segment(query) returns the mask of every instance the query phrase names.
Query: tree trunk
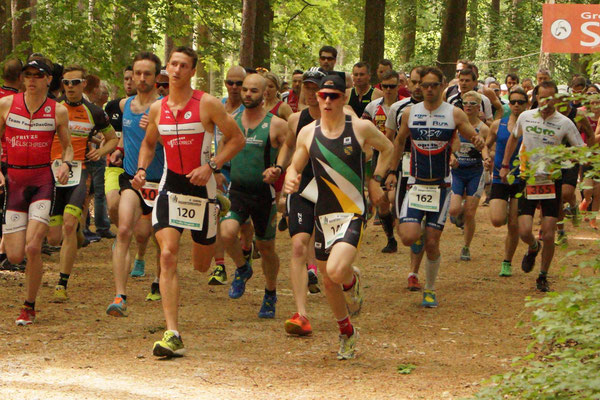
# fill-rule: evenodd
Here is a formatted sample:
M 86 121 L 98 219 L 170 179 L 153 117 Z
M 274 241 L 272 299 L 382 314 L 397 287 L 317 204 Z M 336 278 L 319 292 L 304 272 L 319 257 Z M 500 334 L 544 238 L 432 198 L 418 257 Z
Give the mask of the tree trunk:
M 19 48 L 20 52 L 25 54 L 26 56 L 30 55 L 32 51 L 30 39 L 31 23 L 30 4 L 28 1 L 18 0 L 11 0 L 12 26 L 12 45 L 13 49 Z
M 248 68 L 252 67 L 255 31 L 254 31 L 256 19 L 256 0 L 243 0 L 242 17 L 240 52 L 240 65 Z
M 384 55 L 384 39 L 385 17 L 385 0 L 365 0 L 365 12 L 364 37 L 361 60 L 367 62 L 370 66 L 372 71 L 371 78 L 371 83 L 377 83 L 378 79 L 375 70 L 382 59 Z
M 196 28 L 197 32 L 197 49 L 199 56 L 198 64 L 196 68 L 197 88 L 206 92 L 210 92 L 210 77 L 209 72 L 206 66 L 203 62 L 203 49 L 208 48 L 210 41 L 210 36 L 209 31 L 206 25 L 198 24 Z
M 498 46 L 499 46 L 500 10 L 500 0 L 492 0 L 490 4 L 489 17 L 489 25 L 490 23 L 488 46 L 489 44 L 488 53 L 488 60 L 494 60 L 498 58 L 499 51 Z M 499 66 L 498 63 L 489 63 L 488 67 L 489 72 L 493 77 L 497 71 Z
M 402 38 L 400 56 L 400 62 L 405 64 L 410 62 L 414 56 L 415 52 L 416 29 L 417 21 L 417 3 L 413 0 L 401 0 L 401 10 L 403 10 L 401 17 L 401 24 Z
M 467 41 L 468 46 L 465 50 L 465 57 L 470 60 L 474 60 L 476 58 L 476 54 L 478 42 L 478 0 L 469 0 L 468 12 L 469 18 Z
M 544 53 L 542 49 L 543 49 L 543 38 L 540 42 L 540 52 L 538 64 L 538 69 L 542 68 L 549 69 L 550 69 L 550 64 L 551 62 L 550 57 L 550 53 Z M 547 4 L 555 4 L 555 0 L 545 0 L 546 5 Z
M 522 0 L 512 0 L 512 6 L 510 10 L 509 16 L 510 26 L 518 26 L 519 8 Z M 506 61 L 504 70 L 510 73 L 518 73 L 518 69 L 511 66 L 511 61 Z M 508 40 L 506 43 L 506 53 L 511 55 L 511 49 L 512 43 Z
M 449 81 L 453 79 L 455 75 L 455 63 L 459 57 L 462 44 L 465 35 L 466 21 L 467 0 L 448 0 L 445 15 L 440 45 L 438 52 L 438 63 L 444 74 Z
M 0 21 L 2 21 L 2 25 L 0 31 L 0 59 L 4 60 L 12 51 L 12 25 L 8 23 L 11 17 L 11 4 L 10 0 L 0 0 Z
M 274 14 L 269 0 L 256 0 L 256 15 L 253 46 L 253 67 L 263 67 L 270 70 L 271 36 L 271 24 L 274 18 Z

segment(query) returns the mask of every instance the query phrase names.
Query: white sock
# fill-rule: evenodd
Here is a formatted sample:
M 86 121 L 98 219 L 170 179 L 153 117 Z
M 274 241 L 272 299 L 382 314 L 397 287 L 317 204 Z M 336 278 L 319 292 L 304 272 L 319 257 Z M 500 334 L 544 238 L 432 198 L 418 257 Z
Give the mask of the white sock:
M 418 275 L 419 274 L 413 272 L 409 273 L 408 277 L 410 278 L 412 276 L 418 277 Z
M 176 336 L 180 338 L 180 335 L 178 331 L 176 330 L 171 330 L 173 329 L 169 330 L 176 335 L 174 336 Z
M 426 257 L 426 263 L 425 267 L 426 271 L 426 279 L 425 290 L 434 290 L 435 281 L 440 267 L 441 255 L 440 255 L 437 260 L 430 260 Z

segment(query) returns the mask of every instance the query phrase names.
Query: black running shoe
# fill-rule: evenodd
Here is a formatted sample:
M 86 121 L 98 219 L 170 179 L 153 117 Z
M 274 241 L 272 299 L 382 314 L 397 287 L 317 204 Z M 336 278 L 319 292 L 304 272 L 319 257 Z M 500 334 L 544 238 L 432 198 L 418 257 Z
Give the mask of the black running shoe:
M 380 251 L 383 253 L 393 253 L 397 252 L 397 241 L 392 237 L 393 238 L 388 238 L 388 242 L 386 246 Z
M 536 284 L 537 290 L 538 290 L 542 292 L 549 292 L 550 290 L 549 284 L 546 275 L 539 275 L 537 279 L 536 280 Z
M 535 264 L 535 260 L 542 247 L 542 243 L 539 241 L 537 241 L 538 247 L 537 245 L 537 250 L 533 251 L 529 250 L 528 251 L 524 256 L 523 258 L 521 267 L 524 272 L 527 273 L 531 272 L 533 269 Z
M 281 232 L 285 231 L 288 227 L 288 223 L 286 217 L 282 217 L 279 222 L 278 225 L 278 230 Z

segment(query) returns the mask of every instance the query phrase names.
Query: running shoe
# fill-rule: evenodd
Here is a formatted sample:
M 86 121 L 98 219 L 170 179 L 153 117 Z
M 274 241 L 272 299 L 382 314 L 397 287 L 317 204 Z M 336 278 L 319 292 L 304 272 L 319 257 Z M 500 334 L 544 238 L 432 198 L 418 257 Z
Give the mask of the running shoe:
M 531 272 L 533 269 L 535 264 L 535 260 L 542 247 L 542 243 L 541 241 L 537 241 L 538 247 L 537 245 L 537 250 L 533 251 L 530 248 L 526 253 L 523 258 L 521 267 L 524 272 L 527 273 Z
M 346 336 L 348 335 L 339 335 L 340 342 L 340 346 L 337 355 L 337 360 L 346 360 L 355 358 L 356 343 L 359 336 L 358 332 L 355 328 L 351 337 Z
M 116 296 L 113 302 L 107 308 L 106 313 L 109 315 L 116 317 L 125 317 L 127 316 L 127 312 L 126 301 L 119 295 L 117 296 Z
M 90 243 L 88 239 L 85 236 L 82 229 L 81 224 L 78 224 L 78 227 L 76 232 L 77 242 L 77 248 L 87 247 Z
M 29 307 L 25 306 L 20 309 L 21 310 L 20 314 L 16 321 L 16 325 L 19 326 L 24 326 L 28 325 L 33 324 L 33 323 L 35 319 L 35 310 Z
M 510 277 L 512 274 L 512 267 L 510 262 L 503 261 L 501 266 L 501 270 L 499 274 L 500 277 Z
M 410 275 L 408 278 L 408 282 L 407 289 L 410 291 L 419 291 L 421 290 L 421 286 L 418 280 L 418 276 L 414 275 Z
M 288 229 L 288 225 L 287 218 L 284 216 L 283 215 L 278 224 L 278 229 L 281 233 L 282 232 Z
M 220 212 L 219 213 L 219 217 L 224 217 L 229 211 L 231 206 L 231 202 L 230 201 L 225 195 L 218 191 L 216 197 L 217 202 L 218 200 Z
M 422 306 L 428 308 L 434 308 L 438 306 L 438 303 L 436 297 L 435 291 L 431 290 L 425 290 L 423 294 Z
M 143 260 L 135 259 L 133 268 L 130 274 L 131 277 L 141 277 L 145 276 L 145 260 Z
M 184 355 L 185 349 L 181 337 L 179 337 L 169 330 L 164 333 L 163 339 L 154 343 L 153 350 L 153 355 L 159 357 L 180 357 Z
M 100 241 L 101 239 L 101 237 L 97 234 L 96 233 L 91 231 L 88 229 L 84 229 L 83 232 L 83 234 L 85 237 L 89 242 L 90 243 L 95 243 Z
M 237 268 L 235 272 L 235 277 L 230 287 L 229 292 L 229 298 L 236 299 L 242 297 L 245 291 L 246 282 L 252 277 L 253 273 L 252 267 L 247 264 L 243 267 Z
M 397 252 L 397 249 L 398 245 L 396 240 L 392 237 L 393 238 L 388 238 L 388 240 L 387 245 L 380 251 L 383 253 L 393 253 Z
M 61 285 L 57 285 L 55 286 L 54 295 L 54 301 L 57 302 L 64 302 L 68 300 L 68 295 L 65 286 Z
M 260 259 L 261 257 L 260 251 L 258 249 L 256 245 L 255 240 L 253 240 L 252 245 L 252 259 Z
M 271 319 L 275 317 L 276 308 L 275 305 L 277 301 L 277 295 L 270 295 L 264 294 L 263 301 L 260 309 L 258 315 L 259 318 Z
M 583 213 L 587 212 L 589 204 L 591 204 L 585 199 L 583 199 L 579 205 L 579 211 Z
M 145 299 L 147 301 L 160 301 L 162 298 L 158 284 L 152 283 L 151 285 L 151 289 L 150 293 L 148 293 Z
M 301 336 L 312 335 L 312 329 L 309 320 L 305 316 L 298 314 L 300 313 L 295 313 L 291 318 L 285 321 L 285 330 L 288 334 Z
M 555 245 L 558 246 L 562 246 L 566 245 L 568 240 L 567 237 L 566 232 L 563 230 L 559 230 L 557 233 L 557 237 L 555 241 Z
M 307 271 L 308 275 L 308 289 L 311 294 L 315 294 L 320 292 L 320 289 L 318 285 L 318 279 L 317 275 L 314 270 L 310 269 Z
M 116 234 L 111 231 L 109 230 L 111 229 L 107 229 L 105 230 L 97 230 L 96 233 L 98 235 L 102 238 L 112 239 L 116 238 Z
M 209 285 L 225 285 L 227 281 L 227 274 L 224 265 L 217 264 L 214 269 L 212 273 L 210 274 L 208 282 Z
M 536 280 L 536 289 L 542 292 L 549 292 L 550 290 L 549 284 L 546 275 L 539 275 L 537 279 Z
M 469 247 L 465 246 L 464 246 L 461 251 L 460 258 L 463 261 L 469 261 L 471 260 L 470 251 Z
M 357 267 L 353 266 L 355 282 L 352 288 L 343 292 L 345 297 L 348 311 L 351 316 L 355 316 L 359 315 L 361 310 L 364 299 L 361 288 L 361 282 L 360 271 Z
M 590 227 L 595 230 L 599 230 L 598 229 L 596 218 L 594 215 L 591 220 L 589 222 Z
M 450 219 L 451 222 L 461 229 L 464 229 L 464 213 L 460 213 L 459 215 L 455 217 L 451 216 Z

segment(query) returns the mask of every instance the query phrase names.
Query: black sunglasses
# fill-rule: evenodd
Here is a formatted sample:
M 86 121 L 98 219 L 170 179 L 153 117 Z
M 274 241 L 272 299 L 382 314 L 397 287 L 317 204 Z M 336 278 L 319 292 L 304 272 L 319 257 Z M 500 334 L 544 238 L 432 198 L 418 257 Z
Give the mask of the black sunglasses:
M 317 92 L 318 96 L 324 100 L 325 100 L 328 98 L 332 100 L 332 101 L 337 99 L 341 97 L 342 95 L 341 93 L 329 92 Z
M 441 85 L 441 82 L 424 82 L 426 83 L 421 82 L 420 85 L 421 87 L 425 89 L 432 88 L 436 88 Z
M 156 82 L 156 87 L 159 88 L 167 88 L 165 89 L 169 88 L 169 82 Z
M 42 71 L 34 73 L 30 72 L 24 72 L 23 75 L 26 78 L 36 78 L 40 79 L 45 77 L 46 76 Z
M 70 79 L 72 80 L 66 79 L 62 79 L 62 84 L 65 86 L 76 86 L 80 84 L 85 80 L 83 79 Z
M 527 103 L 527 101 L 525 100 L 509 100 L 509 103 L 512 105 L 517 105 L 515 104 L 523 105 Z
M 320 59 L 324 61 L 326 60 L 328 61 L 332 61 L 336 60 L 336 57 L 330 56 L 320 56 Z
M 382 88 L 387 89 L 394 89 L 398 87 L 398 85 L 396 84 L 381 84 Z
M 243 81 L 237 81 L 227 80 L 225 81 L 226 85 L 231 86 L 236 86 L 241 87 L 243 83 Z

